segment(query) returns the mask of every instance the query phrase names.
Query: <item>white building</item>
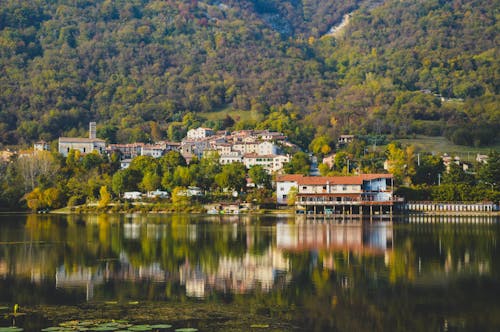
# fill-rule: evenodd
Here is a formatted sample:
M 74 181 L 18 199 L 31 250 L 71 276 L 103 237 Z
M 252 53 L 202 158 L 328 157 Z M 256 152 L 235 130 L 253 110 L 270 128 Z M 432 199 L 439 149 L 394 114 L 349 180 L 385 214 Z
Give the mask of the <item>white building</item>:
M 131 192 L 125 192 L 123 196 L 124 199 L 128 199 L 135 200 L 141 199 L 142 193 L 137 191 L 133 191 Z
M 259 165 L 263 167 L 268 173 L 273 173 L 278 171 L 282 169 L 285 163 L 287 163 L 290 161 L 290 157 L 287 155 L 260 155 L 253 153 L 249 154 L 245 154 L 243 158 L 243 162 L 248 169 L 255 165 Z
M 99 153 L 103 153 L 105 149 L 106 145 L 104 140 L 96 138 L 95 122 L 91 122 L 89 125 L 89 138 L 81 138 L 61 137 L 59 138 L 58 151 L 65 157 L 67 157 L 70 150 L 77 150 L 84 154 L 90 153 L 94 151 L 98 151 Z
M 195 129 L 190 129 L 187 133 L 187 139 L 190 140 L 195 140 L 204 138 L 215 135 L 214 134 L 214 131 L 212 130 L 213 129 L 200 127 Z
M 229 164 L 237 162 L 243 162 L 243 157 L 241 153 L 237 151 L 233 151 L 225 154 L 221 154 L 219 159 L 219 163 L 222 165 Z
M 279 175 L 276 179 L 276 191 L 277 203 L 283 205 L 287 205 L 288 196 L 290 191 L 293 187 L 298 188 L 298 181 L 304 176 L 300 174 L 285 174 L 283 175 Z
M 166 146 L 159 144 L 155 144 L 157 145 L 143 145 L 141 148 L 141 156 L 150 156 L 155 158 L 159 158 L 163 155 L 166 150 Z
M 50 149 L 49 145 L 46 141 L 42 140 L 39 141 L 35 143 L 34 144 L 34 150 L 37 151 L 49 151 Z
M 103 153 L 105 149 L 105 141 L 100 139 L 80 138 L 76 138 L 60 137 L 58 147 L 59 152 L 65 157 L 67 157 L 70 150 L 77 150 L 84 154 L 90 153 L 94 151 L 98 151 L 99 153 Z
M 234 151 L 238 151 L 244 154 L 252 154 L 254 153 L 260 155 L 272 155 L 278 153 L 278 146 L 273 143 L 268 141 L 262 142 L 247 142 L 237 143 L 233 144 L 232 148 Z
M 158 190 L 148 192 L 147 195 L 148 198 L 167 198 L 169 197 L 169 193 L 166 191 L 159 190 L 157 189 Z

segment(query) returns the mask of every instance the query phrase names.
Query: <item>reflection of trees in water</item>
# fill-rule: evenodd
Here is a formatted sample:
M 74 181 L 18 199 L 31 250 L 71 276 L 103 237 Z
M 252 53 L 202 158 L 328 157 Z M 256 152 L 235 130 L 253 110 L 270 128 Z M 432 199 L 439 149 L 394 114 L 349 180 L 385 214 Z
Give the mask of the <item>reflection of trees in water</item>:
M 484 300 L 490 307 L 490 312 L 499 311 L 493 299 L 498 285 L 497 242 L 499 234 L 497 225 L 394 225 L 388 234 L 387 229 L 350 226 L 344 228 L 324 225 L 301 227 L 294 225 L 278 226 L 268 220 L 258 223 L 227 223 L 214 219 L 210 223 L 185 216 L 42 216 L 18 217 L 21 226 L 10 223 L 0 223 L 0 241 L 10 241 L 18 244 L 0 246 L 0 276 L 14 276 L 8 285 L 0 282 L 2 296 L 13 296 L 5 287 L 21 287 L 21 279 L 25 278 L 20 297 L 36 294 L 39 298 L 49 298 L 55 286 L 53 280 L 57 270 L 62 282 L 95 282 L 94 299 L 114 299 L 185 300 L 187 284 L 181 280 L 181 272 L 191 278 L 189 295 L 204 296 L 207 301 L 232 301 L 262 308 L 298 308 L 294 318 L 313 330 L 386 330 L 400 325 L 410 330 L 422 330 L 421 321 L 430 329 L 439 329 L 446 314 L 472 316 L 466 313 L 472 311 L 487 322 L 491 319 L 474 307 Z M 70 297 L 74 289 L 66 288 L 57 295 Z M 451 302 L 458 298 L 467 299 L 458 304 Z M 94 279 L 86 277 L 87 270 L 93 273 Z M 234 291 L 238 287 L 245 296 Z M 493 292 L 484 289 L 491 285 Z

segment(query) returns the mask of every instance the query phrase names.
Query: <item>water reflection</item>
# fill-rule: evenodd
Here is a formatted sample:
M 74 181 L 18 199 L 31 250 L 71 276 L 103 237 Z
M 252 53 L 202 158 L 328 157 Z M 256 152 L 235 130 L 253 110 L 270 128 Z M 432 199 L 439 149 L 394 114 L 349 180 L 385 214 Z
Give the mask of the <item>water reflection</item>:
M 273 224 L 257 220 L 239 219 L 235 222 L 223 220 L 219 222 L 191 219 L 187 216 L 89 216 L 51 217 L 47 216 L 5 217 L 0 221 L 0 277 L 4 287 L 20 287 L 26 284 L 48 286 L 61 291 L 80 289 L 85 300 L 108 300 L 119 298 L 165 299 L 180 296 L 205 298 L 217 293 L 232 294 L 268 293 L 280 290 L 301 287 L 308 282 L 319 288 L 326 282 L 333 282 L 343 289 L 370 282 L 434 284 L 465 275 L 498 276 L 498 265 L 496 260 L 498 231 L 496 225 L 485 226 L 457 225 L 434 225 L 430 224 L 394 226 L 388 223 L 367 226 L 296 222 L 292 219 L 283 219 Z M 0 302 L 12 301 L 13 292 L 0 294 Z M 72 300 L 78 302 L 81 296 Z

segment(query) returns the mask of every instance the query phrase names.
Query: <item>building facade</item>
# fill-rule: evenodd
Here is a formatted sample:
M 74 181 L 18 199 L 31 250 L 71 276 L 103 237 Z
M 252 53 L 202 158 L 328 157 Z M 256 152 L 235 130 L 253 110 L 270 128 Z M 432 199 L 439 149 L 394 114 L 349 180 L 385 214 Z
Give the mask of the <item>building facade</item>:
M 379 215 L 392 214 L 394 204 L 400 200 L 393 196 L 393 178 L 392 174 L 363 174 L 354 176 L 337 176 L 327 177 L 315 176 L 285 175 L 277 179 L 277 194 L 278 204 L 283 204 L 287 198 L 291 188 L 296 187 L 295 207 L 297 212 L 309 215 L 346 215 L 357 216 L 378 214 Z
M 70 150 L 77 150 L 84 154 L 90 153 L 97 150 L 101 154 L 105 152 L 106 144 L 104 140 L 96 138 L 96 122 L 90 122 L 89 127 L 89 137 L 87 138 L 59 137 L 58 151 L 65 157 L 67 157 Z

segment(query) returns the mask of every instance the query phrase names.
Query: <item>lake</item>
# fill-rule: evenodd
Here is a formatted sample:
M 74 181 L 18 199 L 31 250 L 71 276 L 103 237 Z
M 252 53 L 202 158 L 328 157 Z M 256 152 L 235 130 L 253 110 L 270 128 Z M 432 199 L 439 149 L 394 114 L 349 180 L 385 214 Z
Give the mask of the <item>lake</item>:
M 38 331 L 50 327 L 87 322 L 106 324 L 115 320 L 124 320 L 139 330 L 141 324 L 168 324 L 173 326 L 158 331 L 190 328 L 204 331 L 500 331 L 500 231 L 497 217 L 406 217 L 393 224 L 383 223 L 348 225 L 308 221 L 288 216 L 257 216 L 75 215 L 68 216 L 0 214 L 0 327 L 16 325 L 27 331 Z M 20 305 L 16 315 L 12 315 L 14 304 Z

